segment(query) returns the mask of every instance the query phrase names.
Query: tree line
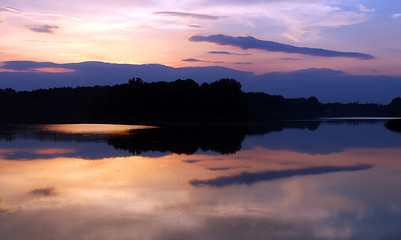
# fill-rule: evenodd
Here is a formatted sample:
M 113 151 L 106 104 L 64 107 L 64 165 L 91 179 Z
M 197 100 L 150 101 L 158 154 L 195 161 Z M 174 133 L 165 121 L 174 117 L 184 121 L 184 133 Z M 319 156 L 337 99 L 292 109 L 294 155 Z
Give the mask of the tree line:
M 223 79 L 210 83 L 204 83 L 200 85 L 191 79 L 183 80 L 179 79 L 172 82 L 154 82 L 148 83 L 138 78 L 130 79 L 128 83 L 111 86 L 80 87 L 74 88 L 67 87 L 18 92 L 12 89 L 0 89 L 0 118 L 4 121 L 56 122 L 95 121 L 137 122 L 184 121 L 193 121 L 235 119 L 245 119 L 248 107 L 244 93 L 241 89 L 241 84 L 233 79 Z
M 13 122 L 80 122 L 84 121 L 144 123 L 153 124 L 167 122 L 173 123 L 192 122 L 245 122 L 251 120 L 269 120 L 318 117 L 327 116 L 395 116 L 401 114 L 401 98 L 395 98 L 389 105 L 351 103 L 347 104 L 338 103 L 322 104 L 315 97 L 291 99 L 287 99 L 281 96 L 271 95 L 264 93 L 246 93 L 242 91 L 240 83 L 233 79 L 223 79 L 210 83 L 199 84 L 192 79 L 178 80 L 171 82 L 145 82 L 139 78 L 132 78 L 127 83 L 111 86 L 80 87 L 74 88 L 68 87 L 36 90 L 32 91 L 16 91 L 12 89 L 0 89 L 0 121 Z

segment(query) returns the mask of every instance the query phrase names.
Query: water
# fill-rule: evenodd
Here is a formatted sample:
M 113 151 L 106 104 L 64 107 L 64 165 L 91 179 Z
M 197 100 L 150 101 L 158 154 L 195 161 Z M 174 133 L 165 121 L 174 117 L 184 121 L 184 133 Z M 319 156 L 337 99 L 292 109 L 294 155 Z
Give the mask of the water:
M 97 239 L 343 239 L 401 239 L 401 134 L 392 132 L 384 127 L 385 120 L 336 120 L 322 122 L 292 122 L 266 126 L 242 127 L 219 127 L 213 126 L 189 127 L 149 128 L 141 126 L 99 125 L 60 125 L 4 126 L 0 128 L 0 239 Z

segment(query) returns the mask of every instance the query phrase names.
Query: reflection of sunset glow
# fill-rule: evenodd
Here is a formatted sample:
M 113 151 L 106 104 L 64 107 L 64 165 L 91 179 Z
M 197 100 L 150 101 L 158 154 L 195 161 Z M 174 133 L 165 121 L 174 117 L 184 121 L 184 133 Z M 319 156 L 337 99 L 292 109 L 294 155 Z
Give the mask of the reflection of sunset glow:
M 401 148 L 346 148 L 340 152 L 317 154 L 302 153 L 291 150 L 275 150 L 259 147 L 243 150 L 231 155 L 196 154 L 192 155 L 167 154 L 159 157 L 136 156 L 103 158 L 92 161 L 76 157 L 63 157 L 44 159 L 46 155 L 69 153 L 73 148 L 10 148 L 0 150 L 0 221 L 7 224 L 0 225 L 0 233 L 9 233 L 8 239 L 28 239 L 40 229 L 44 232 L 39 238 L 45 240 L 55 239 L 80 239 L 89 234 L 95 239 L 103 240 L 108 239 L 197 239 L 205 233 L 225 239 L 245 239 L 250 236 L 254 239 L 290 239 L 297 239 L 307 232 L 307 239 L 352 239 L 362 229 L 357 229 L 361 223 L 367 228 L 379 229 L 377 221 L 372 221 L 380 204 L 380 211 L 388 211 L 395 219 L 399 214 L 401 195 L 398 190 L 400 186 Z M 240 181 L 224 186 L 194 186 L 189 183 L 193 179 L 209 179 L 236 176 L 244 172 L 253 173 L 333 166 L 346 167 L 360 165 L 373 166 L 355 171 L 340 170 L 335 172 L 325 171 L 310 174 L 290 175 L 274 179 L 250 182 Z M 39 158 L 21 161 L 2 159 L 1 154 L 28 152 L 37 153 Z M 84 124 L 75 128 L 75 133 L 89 132 L 93 125 Z M 77 125 L 48 125 L 52 131 L 65 130 Z M 95 132 L 105 132 L 100 126 Z M 124 130 L 114 126 L 109 129 Z M 234 234 L 232 228 L 240 230 Z M 68 225 L 68 234 L 64 232 Z
M 43 156 L 46 155 L 54 157 L 56 156 L 60 156 L 64 154 L 75 153 L 76 151 L 75 149 L 71 148 L 24 148 L 21 148 L 17 149 L 0 149 L 0 158 L 9 159 L 10 156 L 14 156 L 16 154 L 22 154 L 18 159 L 22 160 L 27 158 L 34 159 L 39 157 L 40 154 L 43 158 Z M 1 155 L 8 155 L 2 157 Z
M 56 154 L 62 154 L 71 153 L 75 152 L 75 149 L 70 149 L 54 148 L 51 148 L 47 149 L 38 149 L 31 151 L 35 154 L 51 155 Z
M 42 125 L 41 128 L 42 130 L 49 131 L 64 133 L 73 134 L 122 134 L 127 133 L 132 130 L 156 128 L 151 126 L 131 125 L 104 124 L 51 124 L 49 125 Z
M 15 194 L 8 195 L 4 192 L 14 191 L 19 192 L 28 192 L 45 185 L 56 186 L 61 193 L 63 199 L 91 199 L 95 201 L 100 198 L 116 196 L 120 198 L 129 198 L 140 195 L 141 191 L 168 189 L 181 192 L 186 190 L 188 186 L 188 180 L 195 177 L 206 178 L 236 174 L 245 170 L 249 172 L 257 172 L 262 170 L 303 168 L 313 166 L 325 166 L 329 161 L 333 165 L 346 165 L 350 166 L 360 163 L 376 165 L 373 169 L 377 168 L 388 169 L 400 165 L 398 157 L 401 153 L 401 149 L 371 150 L 352 149 L 343 153 L 335 153 L 323 159 L 315 155 L 310 155 L 308 160 L 300 154 L 297 159 L 298 163 L 289 167 L 286 163 L 290 160 L 294 160 L 296 152 L 280 159 L 260 160 L 260 154 L 266 154 L 273 151 L 265 149 L 260 149 L 254 152 L 250 151 L 239 152 L 238 156 L 219 156 L 199 155 L 195 157 L 200 161 L 193 164 L 186 163 L 187 156 L 175 154 L 157 158 L 131 157 L 125 157 L 106 159 L 99 161 L 90 161 L 72 158 L 58 158 L 51 161 L 45 160 L 39 160 L 25 162 L 1 161 L 2 169 L 11 169 L 8 167 L 15 166 L 15 171 L 0 172 L 0 186 L 3 186 L 3 193 L 4 203 L 8 202 L 8 198 Z M 37 150 L 36 153 L 45 154 L 52 154 L 68 151 L 68 149 L 50 149 L 48 150 Z M 233 168 L 213 171 L 208 168 L 228 165 Z M 16 184 L 15 188 L 5 188 L 6 181 Z M 383 156 L 383 154 L 387 157 L 378 163 L 377 156 Z M 331 173 L 326 176 L 338 174 L 342 175 L 347 173 Z M 279 184 L 286 179 L 274 181 Z M 32 179 L 26 182 L 22 179 Z M 319 176 L 314 176 L 310 178 L 319 178 Z M 284 157 L 286 151 L 282 151 Z M 376 152 L 373 156 L 372 151 Z

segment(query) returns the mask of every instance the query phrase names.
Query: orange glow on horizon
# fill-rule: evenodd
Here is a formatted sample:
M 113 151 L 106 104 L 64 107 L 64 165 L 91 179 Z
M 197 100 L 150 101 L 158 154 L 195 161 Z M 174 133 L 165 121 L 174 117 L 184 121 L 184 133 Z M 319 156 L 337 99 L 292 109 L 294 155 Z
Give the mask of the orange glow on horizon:
M 52 68 L 48 67 L 50 68 L 35 68 L 32 70 L 36 72 L 51 73 L 68 73 L 75 72 L 75 70 L 74 69 L 60 68 Z
M 51 67 L 43 68 L 31 68 L 27 70 L 23 70 L 7 69 L 1 68 L 1 65 L 0 68 L 0 72 L 10 72 L 21 73 L 25 72 L 30 73 L 72 73 L 76 71 L 74 69 L 62 68 L 55 68 Z

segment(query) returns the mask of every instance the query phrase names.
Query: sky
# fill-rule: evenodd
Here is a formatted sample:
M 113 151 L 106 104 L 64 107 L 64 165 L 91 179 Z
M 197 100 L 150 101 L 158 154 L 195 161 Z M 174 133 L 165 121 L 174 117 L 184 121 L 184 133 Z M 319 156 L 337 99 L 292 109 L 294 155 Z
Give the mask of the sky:
M 309 68 L 331 68 L 353 74 L 368 74 L 401 75 L 401 2 L 397 0 L 376 1 L 372 0 L 250 0 L 246 1 L 234 0 L 227 1 L 195 0 L 190 1 L 168 0 L 161 1 L 145 0 L 138 1 L 118 0 L 55 1 L 39 0 L 2 0 L 0 4 L 0 26 L 1 30 L 0 51 L 0 62 L 25 60 L 61 63 L 73 63 L 87 61 L 99 61 L 115 63 L 143 64 L 152 63 L 164 64 L 172 67 L 216 65 L 254 72 L 259 74 L 276 71 L 288 71 Z
M 9 61 L 23 61 L 46 62 L 62 64 L 92 61 L 123 64 L 160 64 L 174 68 L 187 67 L 219 66 L 252 73 L 256 75 L 278 72 L 286 73 L 306 69 L 329 69 L 343 72 L 347 75 L 401 77 L 401 2 L 397 0 L 286 0 L 222 0 L 218 1 L 206 0 L 166 0 L 162 1 L 144 0 L 85 0 L 54 1 L 40 0 L 1 0 L 0 5 L 0 72 L 16 72 L 20 70 L 5 68 Z M 58 72 L 69 71 L 61 68 L 41 68 L 34 71 L 49 72 Z

